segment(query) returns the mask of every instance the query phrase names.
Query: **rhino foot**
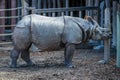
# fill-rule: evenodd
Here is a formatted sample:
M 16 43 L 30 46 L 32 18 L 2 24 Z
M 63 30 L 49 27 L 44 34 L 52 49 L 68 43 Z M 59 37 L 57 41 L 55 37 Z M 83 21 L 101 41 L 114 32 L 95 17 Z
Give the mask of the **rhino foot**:
M 32 62 L 28 63 L 27 64 L 28 67 L 33 66 L 34 66 L 36 65 Z
M 100 64 L 105 64 L 109 62 L 105 60 L 101 60 L 97 62 Z
M 75 65 L 71 64 L 65 63 L 65 66 L 68 68 L 75 68 Z
M 16 65 L 10 64 L 10 68 L 18 68 L 20 66 Z
M 31 64 L 23 64 L 19 66 L 21 67 L 32 67 L 36 65 L 33 63 Z

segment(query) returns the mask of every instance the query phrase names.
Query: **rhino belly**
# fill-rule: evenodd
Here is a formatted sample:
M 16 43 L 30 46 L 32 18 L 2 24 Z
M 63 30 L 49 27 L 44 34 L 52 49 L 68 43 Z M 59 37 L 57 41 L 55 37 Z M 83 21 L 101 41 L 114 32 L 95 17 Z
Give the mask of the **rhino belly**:
M 44 51 L 45 50 L 49 51 L 54 50 L 56 50 L 60 48 L 61 38 L 62 33 L 62 29 L 52 27 L 50 28 L 43 27 L 40 27 L 32 29 L 33 30 L 32 33 L 32 40 L 33 44 L 34 44 L 40 49 Z

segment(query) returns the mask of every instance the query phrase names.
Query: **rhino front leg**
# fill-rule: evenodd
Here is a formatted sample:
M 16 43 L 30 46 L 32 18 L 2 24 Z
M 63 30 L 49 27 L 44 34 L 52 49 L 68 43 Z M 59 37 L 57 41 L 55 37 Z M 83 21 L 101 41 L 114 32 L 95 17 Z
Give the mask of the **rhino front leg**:
M 67 45 L 66 43 L 64 56 L 65 58 L 65 65 L 70 68 L 73 68 L 75 66 L 72 64 L 72 60 L 75 49 L 75 45 L 73 44 L 68 43 Z
M 33 66 L 35 64 L 31 61 L 30 56 L 30 54 L 28 49 L 26 50 L 22 50 L 21 53 L 21 58 L 28 64 L 25 66 Z
M 10 54 L 11 62 L 10 67 L 12 68 L 16 68 L 17 66 L 17 60 L 19 56 L 20 52 L 20 51 L 14 48 L 13 49 Z

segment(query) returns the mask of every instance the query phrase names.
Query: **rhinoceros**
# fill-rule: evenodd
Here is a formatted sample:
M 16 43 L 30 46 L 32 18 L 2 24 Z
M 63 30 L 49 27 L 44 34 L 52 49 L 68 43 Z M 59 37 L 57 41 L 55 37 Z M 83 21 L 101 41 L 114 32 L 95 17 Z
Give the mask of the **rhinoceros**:
M 74 67 L 73 63 L 72 65 L 72 60 L 73 54 L 75 50 L 75 46 L 83 42 L 86 42 L 91 39 L 96 40 L 106 39 L 110 37 L 111 34 L 109 29 L 100 27 L 98 23 L 93 19 L 89 16 L 85 17 L 85 19 L 80 18 L 76 17 L 67 16 L 55 17 L 48 17 L 40 15 L 35 14 L 31 14 L 31 15 L 24 16 L 17 24 L 15 28 L 14 29 L 12 38 L 13 38 L 14 47 L 10 54 L 11 59 L 11 63 L 10 66 L 14 68 L 15 67 L 17 67 L 17 60 L 20 54 L 21 54 L 21 57 L 27 64 L 29 66 L 33 65 L 33 63 L 30 59 L 29 49 L 31 46 L 31 44 L 33 44 L 43 51 L 49 51 L 58 50 L 64 47 L 65 47 L 65 49 L 64 53 L 65 59 L 64 64 L 68 67 Z

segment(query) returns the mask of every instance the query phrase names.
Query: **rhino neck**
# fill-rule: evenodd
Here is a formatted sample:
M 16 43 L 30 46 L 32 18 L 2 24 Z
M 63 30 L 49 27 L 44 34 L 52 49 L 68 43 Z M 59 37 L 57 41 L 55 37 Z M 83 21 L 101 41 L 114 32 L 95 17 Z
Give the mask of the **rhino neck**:
M 73 22 L 74 22 L 78 25 L 82 32 L 82 42 L 86 43 L 92 36 L 92 29 L 88 22 L 84 20 L 79 20 L 79 18 L 76 19 L 78 20 L 74 19 L 73 18 Z M 81 23 L 80 24 L 80 22 L 81 22 Z
M 93 30 L 90 26 L 85 32 L 87 37 L 85 38 L 84 42 L 86 42 L 90 39 L 91 39 L 93 34 Z

